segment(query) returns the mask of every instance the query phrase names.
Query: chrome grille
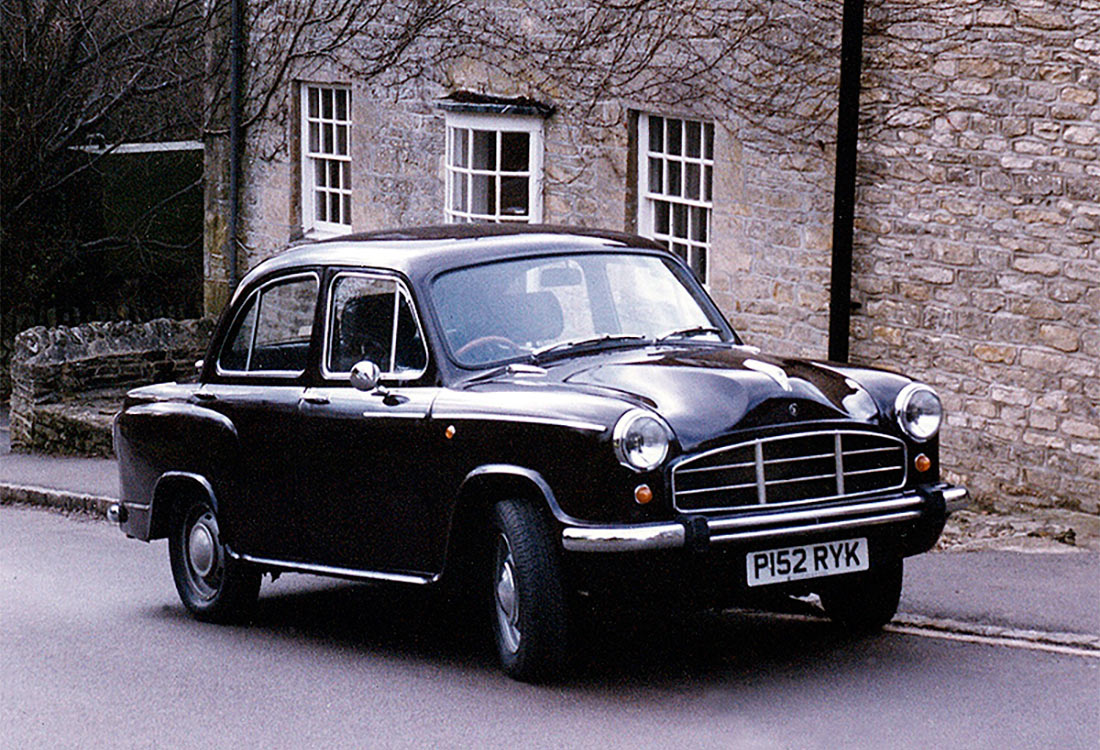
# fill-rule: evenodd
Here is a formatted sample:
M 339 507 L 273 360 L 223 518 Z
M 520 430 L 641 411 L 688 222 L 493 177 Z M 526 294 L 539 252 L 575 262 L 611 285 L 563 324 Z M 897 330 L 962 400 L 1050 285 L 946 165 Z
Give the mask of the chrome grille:
M 792 504 L 859 495 L 903 487 L 906 479 L 906 449 L 902 440 L 881 434 L 856 431 L 825 431 L 763 438 L 709 451 L 682 461 L 673 469 L 672 482 L 674 506 L 681 511 L 711 511 L 763 504 Z

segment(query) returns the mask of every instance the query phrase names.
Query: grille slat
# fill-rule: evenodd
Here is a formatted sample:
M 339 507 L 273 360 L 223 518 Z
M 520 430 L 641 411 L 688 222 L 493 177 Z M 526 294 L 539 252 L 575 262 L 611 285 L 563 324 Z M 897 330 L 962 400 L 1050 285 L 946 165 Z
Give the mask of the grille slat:
M 682 511 L 704 511 L 730 509 L 746 506 L 796 504 L 847 497 L 903 487 L 906 479 L 906 451 L 903 441 L 886 435 L 854 431 L 825 431 L 764 438 L 713 450 L 684 460 L 672 470 L 674 505 Z

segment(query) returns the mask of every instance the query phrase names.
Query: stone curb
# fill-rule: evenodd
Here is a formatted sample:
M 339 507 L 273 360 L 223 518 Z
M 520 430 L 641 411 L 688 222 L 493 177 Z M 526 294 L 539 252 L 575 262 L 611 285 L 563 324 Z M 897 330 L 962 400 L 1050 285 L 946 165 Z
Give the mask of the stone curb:
M 5 483 L 0 483 L 0 505 L 20 504 L 53 508 L 74 512 L 83 512 L 105 517 L 108 507 L 119 501 L 113 498 L 42 487 Z
M 923 630 L 930 630 L 957 634 L 972 635 L 988 638 L 1001 638 L 1054 646 L 1062 646 L 1084 649 L 1100 653 L 1100 635 L 1060 632 L 1052 632 L 985 624 L 946 618 L 939 618 L 907 613 L 899 613 L 892 619 L 892 624 Z

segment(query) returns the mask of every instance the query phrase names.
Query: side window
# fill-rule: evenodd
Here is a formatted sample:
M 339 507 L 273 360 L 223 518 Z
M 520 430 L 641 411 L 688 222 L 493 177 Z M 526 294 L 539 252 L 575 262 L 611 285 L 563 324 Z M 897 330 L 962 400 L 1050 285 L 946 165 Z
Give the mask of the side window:
M 341 274 L 335 278 L 330 296 L 328 343 L 325 358 L 325 369 L 329 374 L 338 375 L 348 373 L 354 364 L 363 360 L 373 361 L 384 374 L 403 379 L 418 377 L 426 367 L 427 357 L 419 326 L 405 289 L 393 279 L 359 274 Z
M 318 288 L 318 281 L 314 275 L 297 277 L 266 286 L 251 296 L 247 306 L 219 359 L 219 370 L 233 372 L 298 373 L 305 370 Z

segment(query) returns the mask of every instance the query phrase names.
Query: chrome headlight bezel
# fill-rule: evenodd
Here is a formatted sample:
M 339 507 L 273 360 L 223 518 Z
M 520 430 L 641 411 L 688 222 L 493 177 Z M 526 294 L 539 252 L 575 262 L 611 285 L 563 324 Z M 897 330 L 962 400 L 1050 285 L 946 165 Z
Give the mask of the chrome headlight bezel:
M 911 383 L 903 388 L 896 397 L 894 406 L 897 423 L 904 434 L 919 442 L 926 442 L 937 435 L 943 422 L 943 409 L 942 402 L 935 390 L 926 385 L 918 383 Z M 915 419 L 908 413 L 915 398 L 925 398 L 930 395 L 935 405 L 934 409 L 930 412 L 925 412 Z M 918 428 L 917 423 L 920 419 L 930 417 L 935 420 L 930 427 Z
M 612 441 L 616 457 L 622 465 L 638 473 L 651 471 L 662 465 L 668 456 L 673 434 L 671 429 L 663 419 L 653 412 L 642 409 L 632 409 L 621 416 L 615 424 L 612 435 Z M 637 451 L 629 444 L 641 434 L 640 429 L 654 427 L 649 431 L 648 438 L 658 438 L 655 455 L 646 458 L 639 456 Z

